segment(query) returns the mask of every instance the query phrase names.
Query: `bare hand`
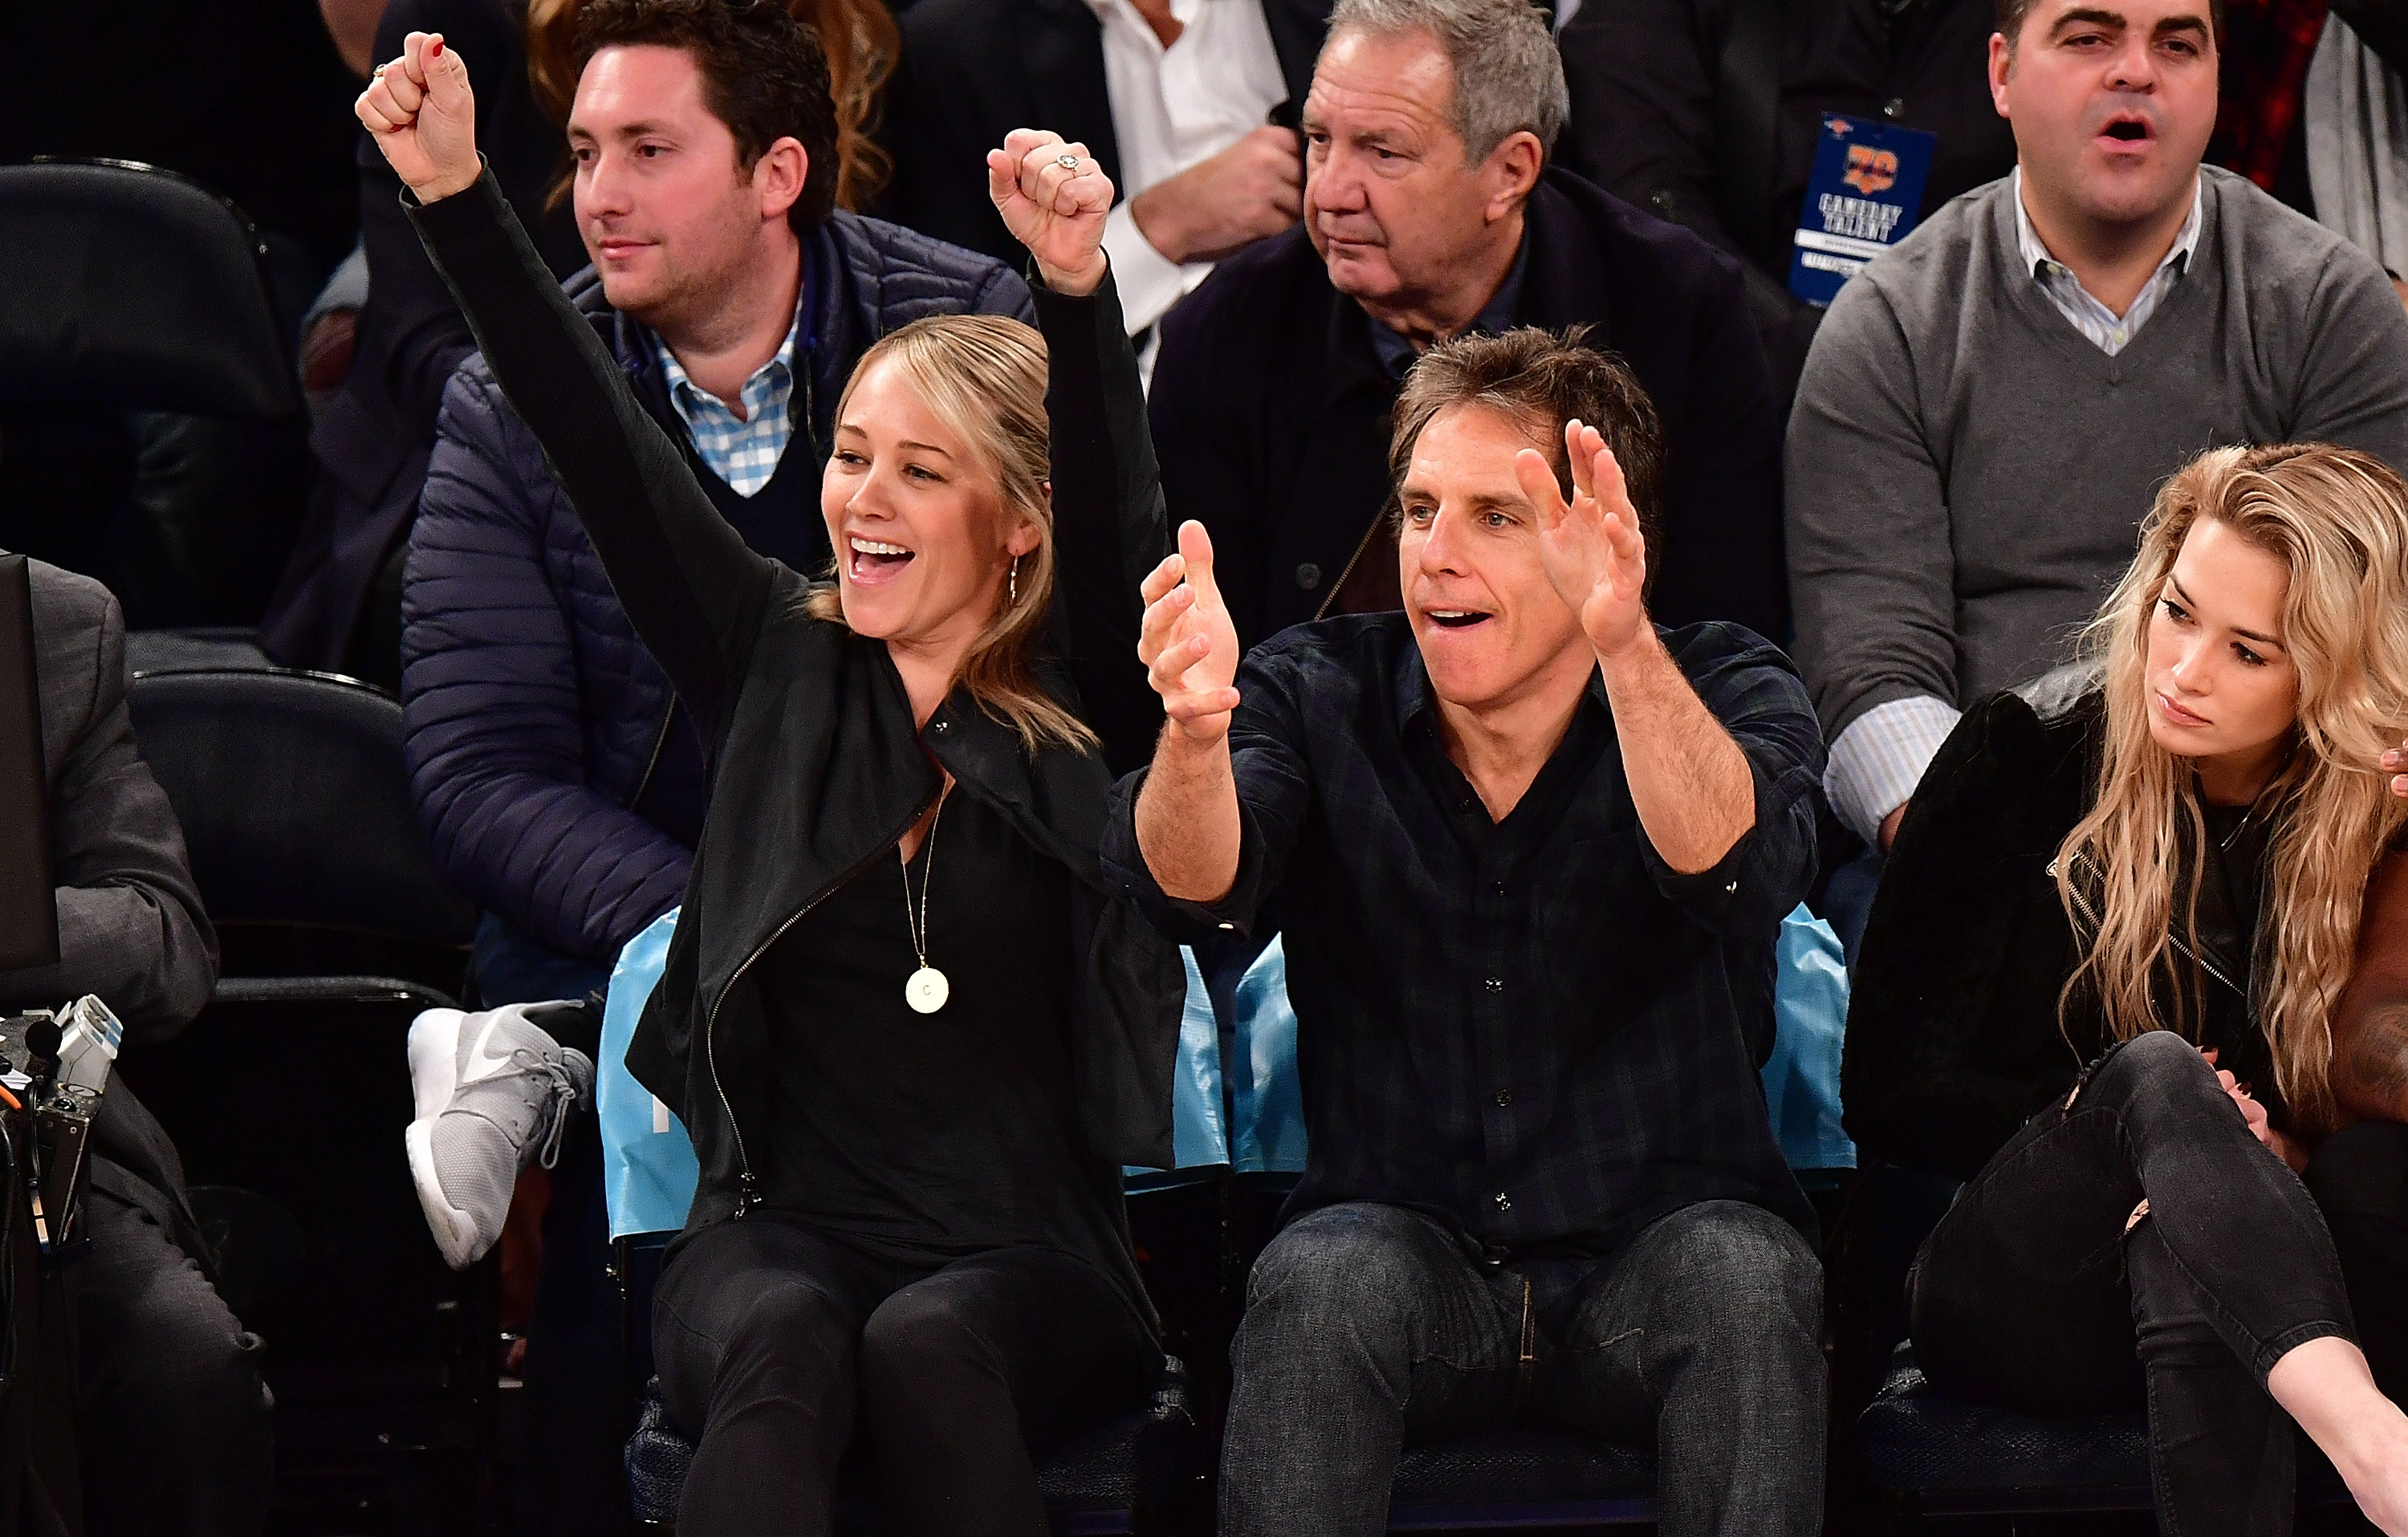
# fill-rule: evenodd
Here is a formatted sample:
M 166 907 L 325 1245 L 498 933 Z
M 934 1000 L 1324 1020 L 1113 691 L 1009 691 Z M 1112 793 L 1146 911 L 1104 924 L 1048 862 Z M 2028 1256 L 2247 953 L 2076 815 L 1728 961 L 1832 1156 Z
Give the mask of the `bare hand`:
M 2304 1171 L 2307 1160 L 2304 1150 L 2286 1134 L 2272 1127 L 2268 1112 L 2228 1070 L 2216 1069 L 2219 1083 L 2239 1109 L 2252 1135 L 2297 1172 Z M 2212 1050 L 2206 1054 L 2211 1063 L 2215 1059 Z
M 1233 684 L 1240 654 L 1236 632 L 1213 578 L 1211 544 L 1202 524 L 1190 520 L 1179 528 L 1179 553 L 1168 557 L 1143 580 L 1140 590 L 1145 605 L 1139 646 L 1140 656 L 1175 729 L 1189 742 L 1202 747 L 1225 740 L 1240 696 Z
M 2390 750 L 2383 754 L 2379 761 L 2382 769 L 2392 774 L 2390 788 L 2394 795 L 2408 799 L 2408 743 L 2403 743 L 2402 747 Z
M 1516 478 L 1538 515 L 1541 557 L 1550 583 L 1579 618 L 1585 635 L 1601 657 L 1611 658 L 1652 632 L 1643 605 L 1647 556 L 1638 513 L 1629 501 L 1624 478 L 1600 432 L 1574 419 L 1566 425 L 1566 443 L 1574 480 L 1574 498 L 1566 505 L 1554 472 L 1539 451 L 1524 449 L 1515 456 Z
M 1885 855 L 1892 850 L 1909 803 L 1901 803 L 1883 819 L 1877 830 L 1881 853 Z
M 467 190 L 482 174 L 475 136 L 475 104 L 466 67 L 456 51 L 446 48 L 440 34 L 408 33 L 402 56 L 379 69 L 355 104 L 354 110 L 401 180 L 424 204 Z
M 1011 131 L 1001 149 L 988 151 L 990 195 L 1010 234 L 1031 251 L 1047 287 L 1076 297 L 1091 294 L 1101 283 L 1108 265 L 1101 249 L 1106 221 L 1115 194 L 1113 185 L 1082 143 L 1071 143 L 1051 131 L 1022 129 Z
M 1149 244 L 1173 263 L 1220 259 L 1252 242 L 1282 232 L 1297 223 L 1301 211 L 1302 165 L 1297 136 L 1291 129 L 1264 125 L 1222 151 L 1132 199 L 1131 215 Z

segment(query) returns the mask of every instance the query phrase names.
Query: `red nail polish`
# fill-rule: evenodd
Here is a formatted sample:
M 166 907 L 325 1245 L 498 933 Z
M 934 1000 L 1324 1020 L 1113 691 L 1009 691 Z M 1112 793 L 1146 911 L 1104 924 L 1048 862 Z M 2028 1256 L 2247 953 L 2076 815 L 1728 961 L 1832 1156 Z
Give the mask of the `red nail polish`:
M 441 56 L 444 45 L 441 39 L 437 38 L 431 43 L 429 50 L 429 56 L 437 58 Z

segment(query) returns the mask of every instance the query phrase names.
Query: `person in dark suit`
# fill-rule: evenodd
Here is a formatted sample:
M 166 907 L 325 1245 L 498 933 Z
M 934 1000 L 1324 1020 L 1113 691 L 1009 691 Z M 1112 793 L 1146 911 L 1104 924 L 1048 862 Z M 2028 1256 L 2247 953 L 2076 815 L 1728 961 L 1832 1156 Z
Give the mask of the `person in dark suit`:
M 1566 113 L 1562 65 L 1541 17 L 1521 0 L 1345 0 L 1337 7 L 1302 116 L 1308 164 L 1303 226 L 1229 259 L 1166 322 L 1150 406 L 1172 516 L 1203 522 L 1220 553 L 1221 585 L 1244 644 L 1326 612 L 1385 611 L 1401 607 L 1387 504 L 1387 419 L 1407 369 L 1432 343 L 1464 332 L 1585 325 L 1588 344 L 1623 356 L 1660 413 L 1666 440 L 1661 563 L 1650 607 L 1664 624 L 1730 620 L 1777 640 L 1789 627 L 1778 481 L 1782 424 L 1736 262 L 1690 233 L 1646 215 L 1547 162 Z
M 883 139 L 895 164 L 882 215 L 939 238 L 1015 263 L 1020 253 L 987 196 L 982 153 L 1013 127 L 1035 122 L 1084 145 L 1125 194 L 1108 223 L 1107 240 L 1131 335 L 1140 335 L 1208 275 L 1214 260 L 1292 226 L 1298 216 L 1304 168 L 1293 123 L 1310 85 L 1330 0 L 922 0 L 901 14 L 902 56 L 889 91 Z
M 91 1246 L 73 1270 L 79 1357 L 76 1421 L 84 1521 L 79 1529 L 101 1537 L 171 1531 L 203 1537 L 243 1537 L 259 1531 L 268 1511 L 274 1456 L 269 1398 L 258 1371 L 263 1345 L 229 1311 L 210 1281 L 211 1259 L 185 1188 L 180 1160 L 166 1134 L 121 1080 L 111 1080 L 92 1130 L 95 1156 L 81 1228 Z M 97 996 L 123 1024 L 127 1054 L 172 1038 L 209 1000 L 218 970 L 217 941 L 198 895 L 175 812 L 140 755 L 127 706 L 123 620 L 116 599 L 98 582 L 36 561 L 30 567 L 34 640 L 60 954 L 57 963 L 0 970 L 0 1017 Z
M 1993 0 L 1599 0 L 1578 7 L 1558 36 L 1573 109 L 1561 156 L 1566 164 L 1619 196 L 1687 227 L 1748 263 L 1750 294 L 1787 399 L 1820 316 L 1786 290 L 1794 242 L 1826 111 L 1903 124 L 1938 135 L 1920 212 L 1926 217 L 1962 193 L 2008 174 L 2016 160 L 2013 135 L 1991 103 L 1987 73 L 1988 40 L 1996 30 Z M 1735 95 L 1777 98 L 1771 110 L 1756 112 Z

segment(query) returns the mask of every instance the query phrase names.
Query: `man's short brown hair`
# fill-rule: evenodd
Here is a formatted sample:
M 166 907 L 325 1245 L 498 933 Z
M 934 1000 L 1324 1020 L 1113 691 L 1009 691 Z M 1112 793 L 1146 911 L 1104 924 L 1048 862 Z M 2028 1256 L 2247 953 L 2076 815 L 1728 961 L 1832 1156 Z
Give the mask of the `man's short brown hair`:
M 1439 413 L 1461 406 L 1483 406 L 1522 424 L 1533 447 L 1545 455 L 1568 501 L 1575 491 L 1564 441 L 1565 424 L 1575 418 L 1599 431 L 1620 466 L 1647 547 L 1650 586 L 1660 564 L 1660 489 L 1664 453 L 1660 418 L 1643 388 L 1619 355 L 1584 345 L 1588 326 L 1575 325 L 1559 332 L 1522 326 L 1497 336 L 1467 334 L 1436 346 L 1413 366 L 1397 400 L 1389 457 L 1392 517 L 1401 511 L 1397 500 L 1418 438 Z
M 684 50 L 694 57 L 702 78 L 705 103 L 734 136 L 739 167 L 747 175 L 777 139 L 791 136 L 802 145 L 808 159 L 805 184 L 788 217 L 799 233 L 825 223 L 835 206 L 838 172 L 837 119 L 827 62 L 816 30 L 796 22 L 779 0 L 589 0 L 577 15 L 571 56 L 580 74 L 596 52 L 613 46 L 660 46 Z

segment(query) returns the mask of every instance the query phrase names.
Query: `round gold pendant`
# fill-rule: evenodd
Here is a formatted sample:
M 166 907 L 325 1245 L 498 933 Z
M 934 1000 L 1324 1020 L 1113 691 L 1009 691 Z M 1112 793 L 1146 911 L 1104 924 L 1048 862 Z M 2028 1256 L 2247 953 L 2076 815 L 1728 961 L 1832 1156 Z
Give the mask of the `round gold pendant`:
M 923 966 L 912 973 L 906 983 L 905 995 L 907 1002 L 911 1009 L 923 1014 L 934 1013 L 944 1006 L 949 997 L 949 984 L 944 974 L 934 967 Z

